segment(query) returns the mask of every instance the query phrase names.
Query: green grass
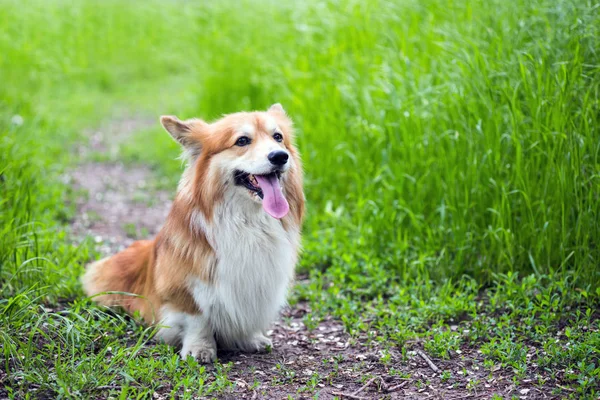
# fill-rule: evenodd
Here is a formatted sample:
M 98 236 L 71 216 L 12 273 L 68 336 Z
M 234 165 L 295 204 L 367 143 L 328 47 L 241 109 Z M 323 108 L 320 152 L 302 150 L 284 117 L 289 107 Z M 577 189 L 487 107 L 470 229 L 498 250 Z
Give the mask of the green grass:
M 33 1 L 26 7 L 12 0 L 0 4 L 0 339 L 9 396 L 32 397 L 31 387 L 51 397 L 93 396 L 94 387 L 110 384 L 116 376 L 126 384 L 114 394 L 127 398 L 150 392 L 166 382 L 177 382 L 172 393 L 212 395 L 230 389 L 226 366 L 211 374 L 191 361 L 180 361 L 167 346 L 143 347 L 152 331 L 90 306 L 77 281 L 84 264 L 96 255 L 91 241 L 75 248 L 65 229 L 75 210 L 72 193 L 60 176 L 77 161 L 70 150 L 85 129 L 115 115 L 139 112 L 209 118 L 244 109 L 261 109 L 278 100 L 294 119 L 305 166 L 308 215 L 304 231 L 304 253 L 298 270 L 311 278 L 296 288 L 291 301 L 308 300 L 313 310 L 304 320 L 311 327 L 327 314 L 337 317 L 354 336 L 376 331 L 371 340 L 400 348 L 417 337 L 433 357 L 445 358 L 462 346 L 478 347 L 490 364 L 512 369 L 518 384 L 528 368 L 527 354 L 533 352 L 538 367 L 556 376 L 572 397 L 597 396 L 600 377 L 598 318 L 600 302 L 600 102 L 600 12 L 590 1 L 325 1 L 321 2 L 229 1 L 200 5 L 193 2 Z M 140 132 L 122 147 L 119 159 L 150 164 L 174 185 L 181 170 L 176 145 L 158 128 Z

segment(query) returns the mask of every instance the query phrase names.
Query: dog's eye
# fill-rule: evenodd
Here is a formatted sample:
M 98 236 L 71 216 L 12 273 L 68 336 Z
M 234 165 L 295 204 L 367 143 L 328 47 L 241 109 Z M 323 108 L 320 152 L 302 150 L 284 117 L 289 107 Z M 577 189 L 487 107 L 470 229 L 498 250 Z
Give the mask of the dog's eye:
M 273 137 L 277 142 L 281 142 L 283 141 L 283 137 L 281 133 L 275 133 L 273 136 Z
M 238 138 L 235 144 L 236 145 L 242 147 L 247 145 L 250 144 L 251 140 L 247 136 L 243 136 L 239 138 Z

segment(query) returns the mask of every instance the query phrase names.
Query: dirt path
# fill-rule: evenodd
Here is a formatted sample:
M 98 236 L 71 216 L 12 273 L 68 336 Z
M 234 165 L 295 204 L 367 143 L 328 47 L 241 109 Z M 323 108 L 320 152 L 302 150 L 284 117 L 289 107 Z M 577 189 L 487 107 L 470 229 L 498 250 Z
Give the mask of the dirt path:
M 121 164 L 91 163 L 81 165 L 72 174 L 73 181 L 76 188 L 87 192 L 89 196 L 80 198 L 77 205 L 78 215 L 72 226 L 75 233 L 82 236 L 91 235 L 100 246 L 100 251 L 105 255 L 121 250 L 130 245 L 134 240 L 153 236 L 158 232 L 168 213 L 171 203 L 169 193 L 161 191 L 149 192 L 148 183 L 152 176 L 150 169 L 143 166 L 126 167 Z
M 98 162 L 87 161 L 95 154 L 107 154 L 113 158 L 117 155 L 120 145 L 137 131 L 151 127 L 158 123 L 155 118 L 137 116 L 117 119 L 96 129 L 85 132 L 90 141 L 77 146 L 77 151 L 82 163 L 68 175 L 74 188 L 88 195 L 79 198 L 77 204 L 77 215 L 71 226 L 76 237 L 91 236 L 98 245 L 98 249 L 104 256 L 126 248 L 135 240 L 151 237 L 157 233 L 165 219 L 171 206 L 171 193 L 152 189 L 153 172 L 145 165 L 127 166 L 120 163 Z
M 498 368 L 492 373 L 484 367 L 481 355 L 474 349 L 465 348 L 458 354 L 453 354 L 451 361 L 431 360 L 422 350 L 422 343 L 414 342 L 406 345 L 412 350 L 404 353 L 398 348 L 393 348 L 386 353 L 378 344 L 367 344 L 366 336 L 351 338 L 345 331 L 341 323 L 331 319 L 323 320 L 314 330 L 308 330 L 302 319 L 311 310 L 305 302 L 284 311 L 282 320 L 274 324 L 271 335 L 274 343 L 273 351 L 268 354 L 219 353 L 219 362 L 232 364 L 227 376 L 237 384 L 221 398 L 278 399 L 290 396 L 294 398 L 313 398 L 316 394 L 321 399 L 343 398 L 352 399 L 489 399 L 494 393 L 504 398 L 515 396 L 521 399 L 552 398 L 550 391 L 543 393 L 533 385 L 537 382 L 533 376 L 521 383 L 517 389 L 511 380 L 513 373 Z M 106 255 L 124 248 L 136 239 L 150 237 L 158 231 L 168 212 L 172 193 L 153 190 L 149 183 L 154 179 L 152 171 L 145 165 L 127 166 L 117 163 L 86 162 L 92 153 L 105 152 L 116 154 L 119 144 L 136 131 L 158 123 L 153 119 L 137 117 L 117 120 L 97 130 L 89 132 L 89 144 L 78 147 L 83 161 L 70 175 L 74 188 L 89 193 L 79 199 L 77 216 L 72 225 L 73 232 L 80 237 L 90 235 L 97 242 L 101 252 Z M 171 383 L 165 382 L 161 391 L 154 398 L 167 398 Z

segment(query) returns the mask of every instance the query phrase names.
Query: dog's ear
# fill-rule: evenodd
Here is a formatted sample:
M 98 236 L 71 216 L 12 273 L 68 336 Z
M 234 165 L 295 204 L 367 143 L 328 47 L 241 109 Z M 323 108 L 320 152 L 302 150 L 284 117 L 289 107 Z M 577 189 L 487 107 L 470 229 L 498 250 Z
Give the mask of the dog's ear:
M 195 138 L 193 134 L 194 128 L 198 128 L 205 124 L 202 120 L 194 119 L 183 121 L 174 116 L 161 116 L 160 121 L 163 126 L 172 137 L 185 148 L 190 150 L 194 150 L 194 152 L 199 152 L 201 145 L 197 138 Z
M 277 114 L 281 114 L 286 115 L 286 113 L 284 109 L 280 103 L 275 103 L 269 107 L 268 112 L 274 113 Z

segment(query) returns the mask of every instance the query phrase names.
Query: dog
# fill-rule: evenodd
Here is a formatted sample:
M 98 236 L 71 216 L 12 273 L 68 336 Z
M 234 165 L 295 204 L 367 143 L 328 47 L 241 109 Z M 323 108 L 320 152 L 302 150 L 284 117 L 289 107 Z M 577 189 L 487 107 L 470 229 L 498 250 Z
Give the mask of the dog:
M 91 264 L 81 278 L 86 294 L 102 305 L 123 307 L 128 313 L 141 316 L 147 324 L 159 324 L 158 336 L 171 345 L 180 347 L 181 358 L 191 356 L 206 364 L 216 359 L 217 347 L 246 351 L 261 351 L 273 345 L 266 332 L 286 302 L 287 293 L 292 282 L 300 248 L 301 230 L 305 204 L 302 165 L 294 140 L 292 121 L 280 104 L 276 103 L 266 111 L 233 113 L 211 123 L 198 119 L 181 120 L 173 116 L 163 116 L 160 120 L 167 132 L 182 146 L 187 163 L 169 214 L 162 228 L 154 239 L 137 241 L 125 250 Z

